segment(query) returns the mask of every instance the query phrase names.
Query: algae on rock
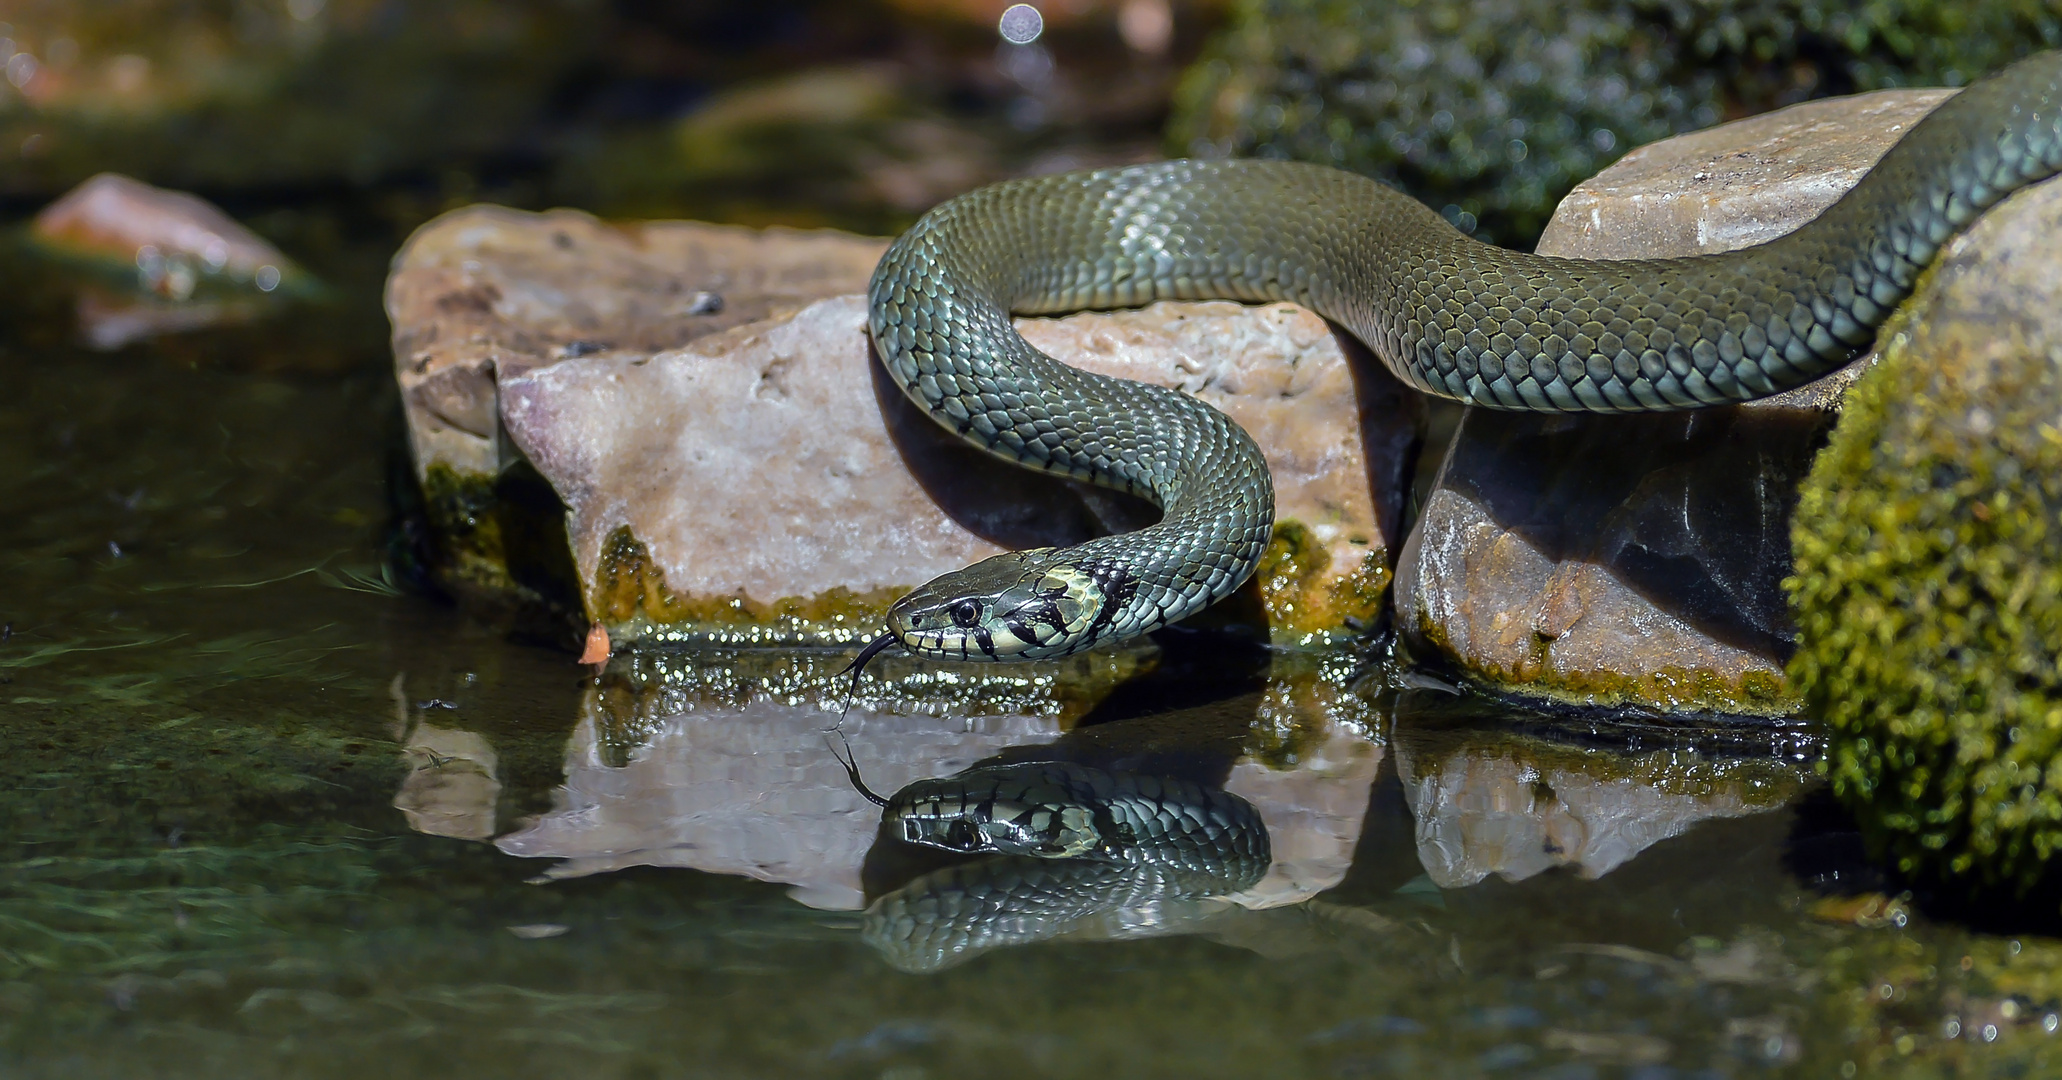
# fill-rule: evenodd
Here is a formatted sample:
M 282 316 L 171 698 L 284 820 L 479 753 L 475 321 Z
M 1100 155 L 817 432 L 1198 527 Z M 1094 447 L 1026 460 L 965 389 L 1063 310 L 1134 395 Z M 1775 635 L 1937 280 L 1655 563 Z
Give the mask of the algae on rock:
M 2062 844 L 2062 431 L 2062 276 L 2051 239 L 2062 232 L 2062 186 L 2050 182 L 2012 196 L 1953 244 L 1884 338 L 1883 360 L 1850 393 L 1842 420 L 1802 491 L 1792 530 L 1797 573 L 1787 582 L 1801 642 L 1789 675 L 1828 734 L 1827 774 L 1872 846 L 1909 875 L 1960 880 L 1973 886 L 2024 889 L 2040 881 Z
M 1460 0 L 1244 0 L 1230 28 L 1189 72 L 1178 94 L 1168 148 L 1181 155 L 1288 158 L 1337 165 L 1396 184 L 1484 239 L 1529 245 L 1569 188 L 1636 145 L 1807 98 L 1904 85 L 1959 85 L 2028 52 L 2062 43 L 2062 9 L 2007 0 L 1902 0 L 1858 6 L 1827 0 L 1579 0 L 1571 4 L 1516 0 L 1477 3 Z

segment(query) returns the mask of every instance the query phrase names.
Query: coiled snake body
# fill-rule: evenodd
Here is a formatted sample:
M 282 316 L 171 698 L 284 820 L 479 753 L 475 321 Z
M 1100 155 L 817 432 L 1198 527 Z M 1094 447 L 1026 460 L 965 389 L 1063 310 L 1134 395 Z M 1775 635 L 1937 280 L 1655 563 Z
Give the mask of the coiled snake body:
M 1180 392 L 1081 372 L 1041 354 L 1012 329 L 1010 315 L 1131 306 L 1162 299 L 1292 300 L 1351 330 L 1403 380 L 1429 393 L 1489 408 L 1603 413 L 1701 408 L 1768 396 L 1820 377 L 1858 353 L 1950 236 L 2008 193 L 2062 169 L 2062 52 L 2038 54 L 1960 92 L 1921 121 L 1844 197 L 1796 233 L 1738 252 L 1667 260 L 1585 261 L 1516 253 L 1469 239 L 1419 203 L 1374 181 L 1335 169 L 1274 161 L 1179 161 L 1011 181 L 964 194 L 932 210 L 890 247 L 870 282 L 870 331 L 883 364 L 911 398 L 941 424 L 1000 458 L 1140 495 L 1162 506 L 1160 523 L 1069 548 L 1006 553 L 937 579 L 899 600 L 866 657 L 895 642 L 919 654 L 963 660 L 1053 657 L 1155 629 L 1189 615 L 1233 590 L 1251 574 L 1270 536 L 1274 498 L 1266 464 L 1253 440 L 1221 413 Z

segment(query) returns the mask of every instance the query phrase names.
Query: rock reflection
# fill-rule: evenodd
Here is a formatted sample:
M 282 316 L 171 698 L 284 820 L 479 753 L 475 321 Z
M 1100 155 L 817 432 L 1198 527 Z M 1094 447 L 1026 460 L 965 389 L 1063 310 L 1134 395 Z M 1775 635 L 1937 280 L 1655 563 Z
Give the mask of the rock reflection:
M 390 731 L 402 746 L 402 758 L 407 770 L 391 804 L 402 812 L 411 829 L 424 834 L 479 841 L 489 840 L 496 832 L 496 811 L 502 789 L 498 755 L 489 741 L 479 733 L 435 725 L 417 714 L 444 702 L 425 703 L 425 707 L 410 707 L 405 674 L 397 674 L 388 688 L 394 709 Z
M 794 898 L 817 908 L 868 912 L 865 935 L 899 968 L 931 971 L 996 946 L 1054 938 L 1117 938 L 1223 929 L 1226 914 L 1300 903 L 1345 877 L 1381 757 L 1372 703 L 1348 690 L 1343 677 L 1306 658 L 1266 660 L 1248 674 L 1037 665 L 1037 672 L 914 665 L 869 673 L 843 723 L 842 653 L 641 653 L 619 658 L 588 693 L 551 811 L 495 841 L 508 854 L 559 860 L 544 876 L 565 878 L 642 865 L 683 867 L 789 884 Z M 1048 827 L 1056 860 L 985 840 L 977 860 L 904 842 L 855 785 L 825 739 L 833 725 L 871 787 L 897 793 L 1023 780 L 1074 786 L 1103 801 L 1069 818 L 1066 837 Z M 1139 834 L 1123 832 L 1110 808 L 1127 797 L 1177 808 L 1178 830 L 1214 821 L 1228 855 L 1187 862 L 1131 858 Z M 1127 706 L 1169 699 L 1159 682 L 1223 684 L 1233 688 L 1206 705 L 1169 711 Z
M 495 812 L 502 785 L 497 775 L 497 755 L 485 738 L 474 732 L 444 728 L 423 722 L 416 723 L 402 754 L 410 767 L 393 800 L 412 828 L 421 833 L 471 840 L 488 840 L 495 832 Z
M 1263 652 L 1256 661 L 1152 658 L 988 671 L 894 659 L 864 677 L 843 720 L 842 652 L 642 652 L 619 656 L 586 692 L 550 809 L 493 841 L 507 854 L 553 860 L 542 878 L 563 879 L 639 866 L 677 867 L 785 884 L 798 901 L 820 909 L 862 913 L 861 934 L 894 968 L 935 972 L 1005 946 L 1193 934 L 1240 948 L 1293 953 L 1325 948 L 1341 926 L 1397 922 L 1379 909 L 1413 879 L 1447 890 L 1565 870 L 1570 878 L 1598 878 L 1699 823 L 1781 810 L 1811 782 L 1797 758 L 1711 749 L 1734 746 L 1719 732 L 1698 739 L 1649 730 L 1615 750 L 1512 730 L 1512 715 L 1475 700 L 1359 689 L 1327 660 Z M 412 767 L 395 801 L 421 831 L 471 839 L 490 836 L 505 769 L 485 740 L 414 718 L 397 686 L 397 732 Z M 1180 858 L 1146 857 L 1154 844 L 1172 840 Z M 847 748 L 867 788 L 855 784 L 839 754 Z M 1392 746 L 1395 773 L 1376 781 Z M 1372 806 L 1386 824 L 1366 835 Z
M 555 810 L 496 843 L 509 854 L 562 859 L 545 876 L 567 878 L 644 865 L 680 867 L 786 883 L 800 902 L 823 909 L 855 910 L 865 906 L 858 870 L 877 833 L 877 811 L 852 785 L 825 743 L 825 731 L 835 724 L 877 784 L 900 786 L 920 778 L 956 771 L 1014 744 L 1058 736 L 1059 716 L 1041 714 L 1031 694 L 1006 695 L 996 686 L 987 714 L 929 715 L 930 699 L 863 700 L 839 721 L 835 674 L 844 657 L 833 654 L 642 656 L 613 668 L 587 697 L 584 716 L 573 732 Z M 936 688 L 958 702 L 967 686 Z
M 1707 820 L 1740 817 L 1782 809 L 1809 783 L 1809 767 L 1784 758 L 1715 756 L 1678 748 L 1629 753 L 1559 743 L 1542 738 L 1495 731 L 1442 731 L 1399 720 L 1393 738 L 1398 774 L 1415 824 L 1417 852 L 1427 877 L 1440 888 L 1466 888 L 1494 874 L 1512 882 L 1564 867 L 1587 879 L 1606 875 L 1651 846 Z

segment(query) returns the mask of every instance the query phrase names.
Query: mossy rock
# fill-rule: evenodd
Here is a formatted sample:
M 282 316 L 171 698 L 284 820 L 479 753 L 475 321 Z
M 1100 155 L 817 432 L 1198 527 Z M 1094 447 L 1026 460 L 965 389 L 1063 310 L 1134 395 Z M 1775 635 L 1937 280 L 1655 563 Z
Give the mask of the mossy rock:
M 2062 186 L 2050 182 L 2012 197 L 1954 245 L 1885 337 L 1883 359 L 1849 394 L 1842 419 L 1802 490 L 1792 529 L 1797 572 L 1787 583 L 1801 641 L 1788 673 L 1829 737 L 1824 769 L 1875 851 L 1908 875 L 1983 889 L 2025 890 L 2041 880 L 2062 843 L 2062 582 L 2062 320 L 2062 275 L 2052 238 L 2062 234 Z
M 1169 132 L 1169 151 L 1182 155 L 1286 158 L 1337 165 L 1393 183 L 1487 240 L 1524 246 L 1536 238 L 1565 192 L 1635 146 L 1808 98 L 1905 85 L 1959 85 L 2029 52 L 2062 44 L 2062 8 L 2019 0 L 1891 0 L 1856 6 L 1836 0 L 1576 0 L 1566 3 L 1532 0 L 1244 0 L 1228 29 L 1184 78 Z

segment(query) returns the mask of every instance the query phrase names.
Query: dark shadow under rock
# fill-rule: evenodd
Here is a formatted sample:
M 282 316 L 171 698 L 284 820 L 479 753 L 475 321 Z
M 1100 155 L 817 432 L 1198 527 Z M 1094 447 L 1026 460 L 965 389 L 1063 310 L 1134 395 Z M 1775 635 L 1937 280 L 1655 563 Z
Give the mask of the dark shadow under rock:
M 1790 409 L 1724 409 L 1648 416 L 1580 418 L 1472 411 L 1463 420 L 1400 567 L 1401 628 L 1416 642 L 1442 652 L 1474 679 L 1539 696 L 1605 707 L 1639 704 L 1674 711 L 1781 714 L 1791 709 L 1780 679 L 1794 639 L 1780 585 L 1790 566 L 1788 528 L 1797 486 L 1831 423 L 1832 413 Z

